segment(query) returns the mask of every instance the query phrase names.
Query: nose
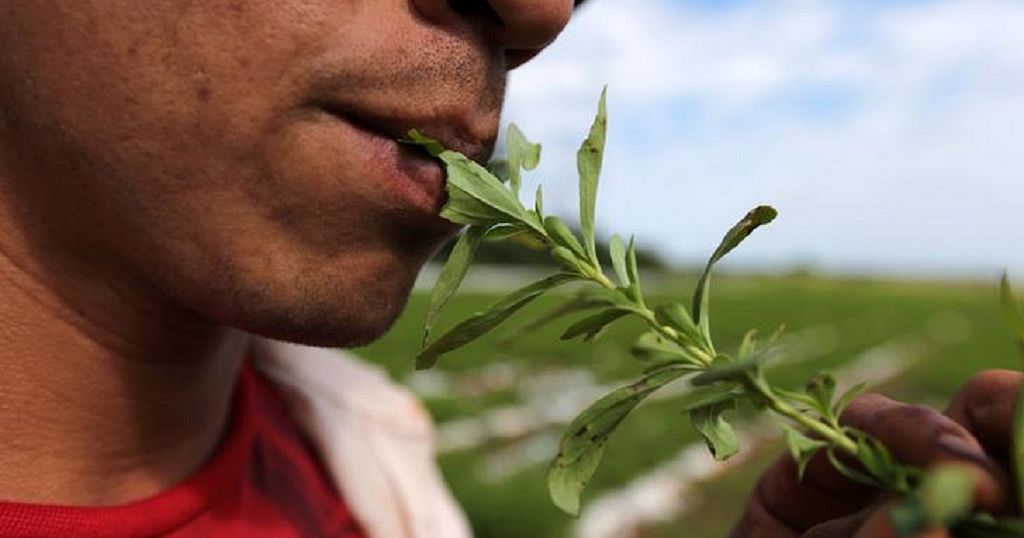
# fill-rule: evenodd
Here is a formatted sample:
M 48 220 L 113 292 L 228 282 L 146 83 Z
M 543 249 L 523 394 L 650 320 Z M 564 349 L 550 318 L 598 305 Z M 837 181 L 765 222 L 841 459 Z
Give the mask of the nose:
M 421 12 L 437 22 L 446 18 L 442 13 L 473 19 L 479 22 L 487 40 L 504 51 L 508 70 L 516 67 L 536 55 L 555 39 L 568 23 L 574 9 L 574 0 L 416 0 Z
M 506 50 L 524 52 L 539 51 L 552 42 L 568 23 L 573 10 L 573 0 L 489 0 L 488 2 L 502 23 L 499 32 L 499 41 Z

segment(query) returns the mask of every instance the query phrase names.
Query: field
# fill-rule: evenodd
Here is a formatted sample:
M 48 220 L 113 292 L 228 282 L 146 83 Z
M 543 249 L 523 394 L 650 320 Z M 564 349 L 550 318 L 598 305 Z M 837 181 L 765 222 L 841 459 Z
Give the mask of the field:
M 780 449 L 776 430 L 742 409 L 734 421 L 746 442 L 740 456 L 724 465 L 715 465 L 700 451 L 695 434 L 673 402 L 685 389 L 685 380 L 665 389 L 666 394 L 644 405 L 625 422 L 612 440 L 585 500 L 584 514 L 577 521 L 558 512 L 547 499 L 544 475 L 566 421 L 605 390 L 636 378 L 643 368 L 627 353 L 641 326 L 622 321 L 593 343 L 562 342 L 557 338 L 564 323 L 518 332 L 531 318 L 558 303 L 559 297 L 546 297 L 498 333 L 442 359 L 434 370 L 415 374 L 412 367 L 425 307 L 425 293 L 415 293 L 402 319 L 383 340 L 356 352 L 387 369 L 393 376 L 419 392 L 438 423 L 442 468 L 456 495 L 468 513 L 478 538 L 577 538 L 681 537 L 712 538 L 724 536 L 741 510 L 755 475 Z M 1018 367 L 1018 355 L 998 313 L 994 282 L 973 283 L 843 280 L 804 276 L 724 276 L 716 278 L 712 300 L 712 320 L 718 347 L 733 348 L 751 327 L 770 335 L 782 322 L 787 326 L 782 341 L 789 356 L 772 367 L 772 378 L 795 386 L 822 368 L 835 372 L 842 382 L 872 381 L 873 388 L 910 401 L 941 406 L 972 373 L 988 368 Z M 444 320 L 450 324 L 497 299 L 490 285 L 456 296 Z M 651 298 L 688 297 L 694 281 L 686 275 L 666 275 L 644 286 Z

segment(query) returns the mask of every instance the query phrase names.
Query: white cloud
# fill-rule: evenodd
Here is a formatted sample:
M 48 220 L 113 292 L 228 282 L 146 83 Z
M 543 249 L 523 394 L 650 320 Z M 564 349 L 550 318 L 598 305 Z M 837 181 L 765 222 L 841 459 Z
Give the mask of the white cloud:
M 783 219 L 739 252 L 738 261 L 759 264 L 815 263 L 833 269 L 948 271 L 992 271 L 1005 265 L 1024 273 L 1024 228 L 1016 212 L 1024 203 L 1024 43 L 1017 30 L 1024 26 L 1024 2 L 991 0 L 872 2 L 748 2 L 717 9 L 664 0 L 593 0 L 553 47 L 512 76 L 507 115 L 545 145 L 545 160 L 537 176 L 558 187 L 547 196 L 549 206 L 569 214 L 575 205 L 573 153 L 587 127 L 601 84 L 610 84 L 611 129 L 599 221 L 615 231 L 633 231 L 677 261 L 697 260 L 709 250 L 719 234 L 748 207 L 767 200 L 781 207 Z

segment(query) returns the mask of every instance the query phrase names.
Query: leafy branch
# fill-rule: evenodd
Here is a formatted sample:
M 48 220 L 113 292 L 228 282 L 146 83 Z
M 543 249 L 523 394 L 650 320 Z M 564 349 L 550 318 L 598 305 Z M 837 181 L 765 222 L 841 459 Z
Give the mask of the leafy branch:
M 637 242 L 614 235 L 609 244 L 610 276 L 604 271 L 596 248 L 595 229 L 596 200 L 607 131 L 606 95 L 602 93 L 594 121 L 578 152 L 580 236 L 558 217 L 544 214 L 542 190 L 537 188 L 532 208 L 520 202 L 521 174 L 538 166 L 541 147 L 529 141 L 514 124 L 507 131 L 506 161 L 484 167 L 413 130 L 407 142 L 418 145 L 445 164 L 449 199 L 442 211 L 443 217 L 465 226 L 431 294 L 417 368 L 431 368 L 441 356 L 484 335 L 543 294 L 567 283 L 583 283 L 583 290 L 541 321 L 546 323 L 568 314 L 587 313 L 564 330 L 562 340 L 597 338 L 610 324 L 627 317 L 642 319 L 647 328 L 633 346 L 632 353 L 647 366 L 642 378 L 599 399 L 570 423 L 547 477 L 553 503 L 574 516 L 580 511 L 580 495 L 598 467 L 606 443 L 621 422 L 648 396 L 669 384 L 687 376 L 692 386 L 682 405 L 713 456 L 722 461 L 739 451 L 736 434 L 725 415 L 743 403 L 774 414 L 785 433 L 785 439 L 801 475 L 812 457 L 823 452 L 838 470 L 854 479 L 909 498 L 899 511 L 909 533 L 917 526 L 963 519 L 970 507 L 969 485 L 961 471 L 944 469 L 931 473 L 900 463 L 883 444 L 863 432 L 842 425 L 839 417 L 864 385 L 837 395 L 835 379 L 825 373 L 815 376 L 800 390 L 786 390 L 771 383 L 764 365 L 779 355 L 775 337 L 759 342 L 754 331 L 747 333 L 735 354 L 723 353 L 714 344 L 710 308 L 711 279 L 716 264 L 759 228 L 775 220 L 778 212 L 767 205 L 752 209 L 727 232 L 707 262 L 688 307 L 677 301 L 650 307 L 644 295 L 637 265 Z M 459 287 L 479 246 L 487 240 L 503 240 L 526 233 L 545 245 L 560 271 L 515 291 L 433 339 L 437 317 Z M 1012 307 L 1024 347 L 1024 318 L 1009 299 L 1003 301 Z M 947 495 L 952 487 L 968 495 Z

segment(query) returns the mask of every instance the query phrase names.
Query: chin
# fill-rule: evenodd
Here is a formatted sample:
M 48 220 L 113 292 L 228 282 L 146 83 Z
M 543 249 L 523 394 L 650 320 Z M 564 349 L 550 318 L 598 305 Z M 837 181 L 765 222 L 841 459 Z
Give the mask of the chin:
M 372 270 L 354 269 L 297 274 L 290 283 L 275 282 L 268 285 L 248 286 L 248 291 L 237 290 L 234 313 L 227 324 L 263 337 L 299 344 L 321 347 L 350 348 L 369 344 L 386 333 L 403 311 L 422 263 L 408 264 L 392 263 Z

